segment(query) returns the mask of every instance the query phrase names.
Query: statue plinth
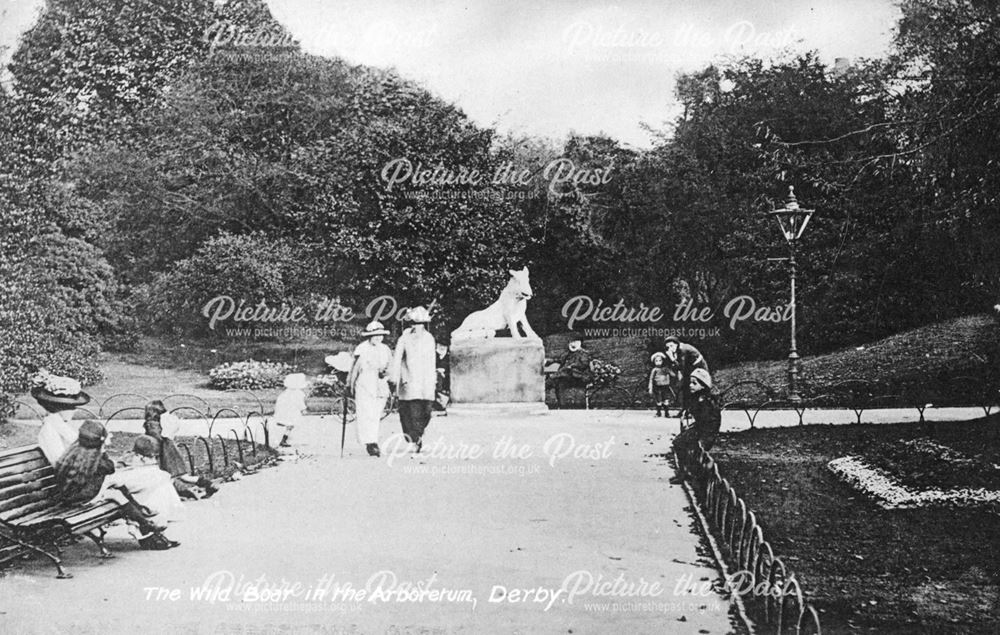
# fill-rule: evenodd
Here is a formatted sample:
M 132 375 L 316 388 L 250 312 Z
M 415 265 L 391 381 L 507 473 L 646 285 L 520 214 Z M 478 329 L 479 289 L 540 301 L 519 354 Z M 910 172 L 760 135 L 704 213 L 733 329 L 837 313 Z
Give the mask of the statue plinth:
M 450 373 L 451 403 L 457 406 L 477 404 L 495 404 L 497 408 L 507 403 L 516 409 L 527 407 L 532 411 L 544 410 L 545 382 L 543 373 L 544 349 L 542 340 L 534 338 L 487 338 L 483 339 L 453 341 L 450 350 Z

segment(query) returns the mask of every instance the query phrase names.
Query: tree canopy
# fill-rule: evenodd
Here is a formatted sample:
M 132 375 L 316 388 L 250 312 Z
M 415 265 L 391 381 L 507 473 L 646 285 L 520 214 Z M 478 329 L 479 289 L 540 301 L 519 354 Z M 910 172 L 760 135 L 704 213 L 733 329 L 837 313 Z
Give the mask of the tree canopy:
M 49 0 L 37 23 L 23 36 L 8 68 L 14 82 L 0 93 L 0 266 L 5 282 L 0 328 L 0 393 L 21 389 L 29 373 L 41 365 L 93 377 L 93 353 L 101 343 L 126 343 L 140 331 L 208 335 L 197 307 L 220 292 L 281 303 L 334 295 L 357 306 L 380 294 L 393 294 L 403 305 L 435 301 L 446 329 L 499 291 L 506 268 L 530 265 L 537 292 L 530 309 L 533 322 L 550 332 L 565 328 L 559 309 L 573 295 L 665 307 L 686 299 L 716 309 L 736 295 L 751 295 L 761 304 L 781 305 L 787 295 L 787 273 L 767 257 L 785 255 L 785 246 L 765 212 L 781 205 L 791 184 L 803 205 L 819 210 L 801 243 L 800 308 L 803 347 L 812 352 L 858 343 L 901 329 L 991 306 L 1000 294 L 1000 257 L 993 244 L 1000 230 L 995 149 L 1000 141 L 1000 13 L 985 0 L 903 0 L 891 56 L 881 60 L 857 60 L 848 70 L 827 67 L 814 53 L 730 60 L 676 77 L 677 117 L 649 150 L 629 150 L 610 137 L 572 135 L 563 141 L 505 137 L 470 120 L 460 109 L 394 72 L 304 54 L 260 0 Z M 707 345 L 723 360 L 781 355 L 784 325 L 737 330 Z M 555 161 L 596 179 L 549 183 Z M 512 172 L 530 176 L 517 182 L 494 177 Z

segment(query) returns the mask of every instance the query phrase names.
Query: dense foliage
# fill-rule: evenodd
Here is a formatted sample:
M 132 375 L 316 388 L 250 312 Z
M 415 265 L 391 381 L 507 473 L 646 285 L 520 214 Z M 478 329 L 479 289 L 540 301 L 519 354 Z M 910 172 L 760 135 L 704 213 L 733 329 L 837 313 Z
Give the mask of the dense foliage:
M 773 60 L 738 59 L 677 77 L 676 96 L 684 111 L 647 151 L 631 150 L 610 138 L 572 136 L 561 144 L 533 138 L 503 138 L 471 121 L 456 107 L 392 72 L 304 54 L 294 45 L 216 46 L 207 35 L 220 23 L 252 33 L 287 35 L 260 0 L 50 0 L 35 26 L 25 34 L 9 66 L 12 84 L 0 93 L 0 274 L 0 394 L 23 390 L 26 376 L 41 366 L 93 380 L 99 345 L 125 346 L 140 332 L 212 336 L 201 308 L 222 294 L 251 303 L 307 303 L 326 295 L 358 309 L 380 294 L 393 295 L 401 306 L 434 302 L 441 332 L 492 300 L 505 282 L 504 269 L 529 265 L 535 290 L 528 316 L 542 333 L 565 329 L 562 306 L 572 296 L 662 307 L 667 312 L 684 299 L 719 314 L 728 299 L 747 294 L 763 307 L 787 302 L 785 265 L 767 260 L 787 251 L 766 211 L 782 204 L 790 184 L 803 204 L 818 211 L 799 248 L 800 345 L 807 353 L 858 343 L 909 327 L 988 308 L 1000 294 L 1000 256 L 993 245 L 1000 229 L 995 149 L 1000 141 L 1000 15 L 993 4 L 979 0 L 904 0 L 892 56 L 834 71 L 810 53 Z M 698 343 L 718 361 L 780 356 L 788 334 L 784 323 L 757 323 L 732 330 L 718 318 L 724 336 Z M 422 183 L 415 177 L 389 184 L 385 177 L 404 164 L 412 169 L 483 175 L 479 182 Z M 611 178 L 550 186 L 545 169 L 556 159 Z M 528 171 L 528 182 L 491 183 L 494 173 L 508 168 Z
M 132 285 L 172 276 L 196 276 L 203 265 L 218 275 L 220 267 L 231 267 L 233 276 L 220 275 L 209 295 L 191 286 L 192 295 L 173 306 L 185 321 L 193 308 L 219 292 L 247 298 L 274 296 L 277 289 L 264 269 L 258 285 L 244 279 L 243 260 L 225 257 L 214 235 L 255 236 L 256 244 L 245 257 L 298 263 L 296 289 L 333 292 L 362 303 L 382 293 L 394 294 L 402 304 L 436 302 L 446 309 L 477 295 L 507 261 L 515 264 L 526 241 L 518 210 L 510 204 L 473 197 L 442 200 L 414 197 L 429 193 L 407 183 L 389 189 L 382 178 L 383 167 L 396 159 L 492 172 L 491 133 L 474 127 L 460 112 L 393 74 L 302 55 L 238 59 L 216 55 L 198 64 L 171 86 L 169 104 L 146 113 L 135 144 L 109 143 L 95 148 L 74 165 L 81 191 L 110 213 L 113 229 L 103 242 L 121 276 Z

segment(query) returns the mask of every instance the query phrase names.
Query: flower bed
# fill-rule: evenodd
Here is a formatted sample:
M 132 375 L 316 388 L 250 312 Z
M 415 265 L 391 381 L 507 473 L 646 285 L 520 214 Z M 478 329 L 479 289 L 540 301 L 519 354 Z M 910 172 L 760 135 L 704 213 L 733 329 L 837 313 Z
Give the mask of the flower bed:
M 870 465 L 879 465 L 879 447 L 901 441 L 926 437 L 927 426 L 904 423 L 871 425 L 809 425 L 721 434 L 712 454 L 722 472 L 754 512 L 774 550 L 795 573 L 809 600 L 820 612 L 824 633 L 878 633 L 882 635 L 993 633 L 1000 622 L 1000 603 L 995 602 L 1000 556 L 1000 517 L 990 505 L 960 506 L 929 505 L 912 509 L 884 509 L 841 480 L 827 464 L 845 456 L 859 456 Z M 986 464 L 1000 462 L 1000 415 L 974 421 L 934 424 L 934 440 Z
M 860 456 L 848 456 L 829 461 L 828 466 L 839 478 L 859 491 L 875 500 L 878 505 L 885 509 L 915 508 L 929 506 L 950 506 L 961 507 L 982 505 L 1000 502 L 1000 490 L 981 487 L 913 487 L 897 478 L 897 474 L 869 463 Z M 956 455 L 954 463 L 949 464 L 948 454 L 938 451 L 933 445 L 921 444 L 922 440 L 918 439 L 908 442 L 902 442 L 903 448 L 898 448 L 887 463 L 908 476 L 911 483 L 915 480 L 926 482 L 930 471 L 935 470 L 947 474 L 952 481 L 964 474 L 971 473 L 970 467 L 978 467 L 978 463 L 944 447 Z M 914 467 L 922 471 L 918 472 L 906 471 Z M 930 461 L 937 461 L 941 465 L 931 465 Z
M 279 362 L 248 360 L 245 361 L 225 363 L 211 369 L 209 373 L 210 387 L 222 390 L 239 389 L 252 390 L 282 387 L 285 376 L 296 371 L 293 366 Z

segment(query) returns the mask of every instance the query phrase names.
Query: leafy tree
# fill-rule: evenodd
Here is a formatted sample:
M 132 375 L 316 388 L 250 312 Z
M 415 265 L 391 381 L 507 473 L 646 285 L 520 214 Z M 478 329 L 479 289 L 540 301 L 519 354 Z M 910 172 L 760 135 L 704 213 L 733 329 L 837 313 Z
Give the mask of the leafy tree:
M 995 238 L 1000 232 L 1000 176 L 997 169 L 996 149 L 1000 141 L 1000 14 L 995 3 L 981 0 L 949 0 L 945 2 L 906 0 L 900 3 L 902 15 L 895 37 L 896 84 L 900 87 L 895 125 L 905 143 L 898 154 L 872 158 L 882 164 L 903 162 L 913 166 L 918 205 L 915 223 L 920 226 L 921 245 L 933 250 L 940 281 L 940 293 L 931 299 L 942 311 L 966 312 L 991 306 L 1000 295 L 1000 257 L 995 246 Z
M 483 301 L 505 266 L 521 259 L 526 238 L 518 210 L 507 202 L 481 196 L 476 184 L 422 187 L 408 181 L 388 187 L 382 170 L 396 159 L 429 168 L 478 170 L 488 184 L 495 165 L 491 132 L 476 128 L 460 111 L 392 73 L 299 54 L 282 53 L 244 59 L 222 55 L 207 57 L 170 85 L 166 101 L 146 111 L 138 121 L 135 138 L 102 145 L 77 162 L 74 173 L 80 193 L 110 212 L 113 224 L 103 243 L 120 274 L 131 284 L 148 282 L 175 262 L 196 253 L 206 236 L 259 232 L 295 245 L 296 256 L 312 272 L 313 288 L 363 302 L 382 293 L 396 294 L 401 303 L 436 302 L 451 314 L 456 306 Z
M 37 23 L 23 35 L 9 66 L 20 155 L 26 159 L 26 164 L 47 172 L 56 160 L 94 140 L 116 135 L 126 118 L 159 98 L 162 85 L 203 53 L 208 45 L 200 40 L 212 17 L 212 4 L 205 0 L 49 0 Z

